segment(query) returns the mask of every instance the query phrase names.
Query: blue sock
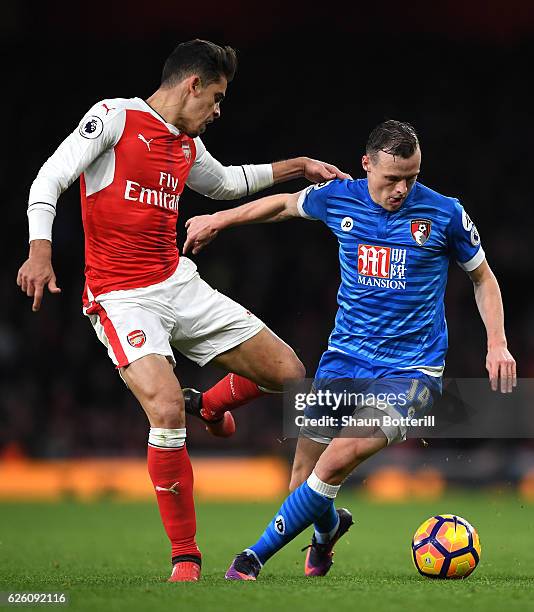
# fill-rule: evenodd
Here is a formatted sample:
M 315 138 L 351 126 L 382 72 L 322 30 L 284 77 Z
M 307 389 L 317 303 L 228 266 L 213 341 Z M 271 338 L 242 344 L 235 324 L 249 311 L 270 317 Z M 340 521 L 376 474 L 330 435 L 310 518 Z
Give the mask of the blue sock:
M 323 515 L 319 519 L 314 521 L 315 536 L 318 543 L 326 543 L 333 537 L 339 525 L 339 519 L 333 500 L 331 500 L 331 504 Z
M 306 482 L 305 482 L 288 496 L 277 513 L 256 544 L 247 549 L 253 552 L 262 565 L 272 556 L 313 522 L 318 520 L 333 505 L 333 501 L 340 487 L 322 482 L 313 472 Z

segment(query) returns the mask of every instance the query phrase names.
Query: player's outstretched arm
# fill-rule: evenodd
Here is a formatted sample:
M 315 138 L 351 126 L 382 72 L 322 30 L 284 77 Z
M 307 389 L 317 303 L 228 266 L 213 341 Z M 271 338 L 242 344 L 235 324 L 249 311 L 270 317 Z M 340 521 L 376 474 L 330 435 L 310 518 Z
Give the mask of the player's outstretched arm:
M 294 159 L 272 163 L 273 179 L 274 184 L 287 181 L 293 179 L 303 177 L 313 183 L 318 183 L 335 179 L 352 179 L 350 175 L 341 171 L 335 166 L 322 161 L 304 157 L 300 157 Z
M 187 238 L 183 248 L 184 254 L 191 250 L 194 255 L 212 241 L 218 234 L 222 230 L 233 226 L 256 223 L 263 223 L 283 221 L 291 218 L 300 216 L 297 204 L 301 192 L 292 194 L 278 194 L 270 196 L 230 209 L 219 211 L 210 215 L 203 215 L 190 218 L 185 225 L 187 232 Z
M 33 297 L 32 311 L 39 311 L 43 296 L 44 289 L 46 286 L 51 294 L 58 294 L 62 290 L 56 286 L 56 277 L 52 266 L 51 259 L 52 250 L 50 240 L 31 240 L 29 256 L 19 270 L 17 277 L 17 284 L 28 297 Z
M 488 348 L 486 360 L 486 366 L 489 376 L 492 390 L 496 391 L 499 386 L 499 378 L 501 393 L 510 393 L 517 383 L 516 364 L 515 360 L 508 350 L 504 327 L 504 318 L 503 307 L 500 289 L 496 278 L 487 262 L 484 262 L 469 274 L 474 286 L 475 298 L 480 315 L 486 328 Z
M 350 175 L 346 174 L 333 165 L 317 160 L 305 157 L 300 157 L 288 160 L 265 164 L 230 166 L 224 166 L 209 153 L 200 138 L 195 138 L 196 158 L 186 182 L 187 186 L 197 192 L 208 197 L 219 200 L 230 200 L 251 195 L 278 183 L 303 177 L 314 183 L 321 182 L 337 178 L 342 179 L 351 179 Z

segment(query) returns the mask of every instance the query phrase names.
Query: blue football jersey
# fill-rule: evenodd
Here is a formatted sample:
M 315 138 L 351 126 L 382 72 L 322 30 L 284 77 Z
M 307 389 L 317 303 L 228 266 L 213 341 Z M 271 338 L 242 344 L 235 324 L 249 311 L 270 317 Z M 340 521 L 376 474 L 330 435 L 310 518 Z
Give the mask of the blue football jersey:
M 335 327 L 329 339 L 329 348 L 394 369 L 415 369 L 434 376 L 441 376 L 448 344 L 444 305 L 444 295 L 450 258 L 454 259 L 466 271 L 472 271 L 482 263 L 485 257 L 477 229 L 457 199 L 444 196 L 417 182 L 398 211 L 389 212 L 371 199 L 366 179 L 354 180 L 336 180 L 310 187 L 301 194 L 298 205 L 300 214 L 304 217 L 323 221 L 338 238 L 341 278 Z

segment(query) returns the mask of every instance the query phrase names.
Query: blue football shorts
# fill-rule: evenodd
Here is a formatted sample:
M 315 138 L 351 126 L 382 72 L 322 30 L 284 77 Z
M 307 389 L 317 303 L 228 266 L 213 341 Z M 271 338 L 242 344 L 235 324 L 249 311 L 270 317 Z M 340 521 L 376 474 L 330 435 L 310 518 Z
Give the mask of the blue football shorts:
M 389 444 L 405 441 L 409 425 L 405 420 L 422 418 L 441 392 L 441 378 L 431 376 L 414 369 L 402 370 L 379 364 L 374 364 L 335 350 L 328 350 L 322 356 L 315 376 L 312 391 L 316 401 L 308 403 L 304 411 L 305 423 L 299 435 L 327 445 L 336 437 L 375 437 L 384 434 Z

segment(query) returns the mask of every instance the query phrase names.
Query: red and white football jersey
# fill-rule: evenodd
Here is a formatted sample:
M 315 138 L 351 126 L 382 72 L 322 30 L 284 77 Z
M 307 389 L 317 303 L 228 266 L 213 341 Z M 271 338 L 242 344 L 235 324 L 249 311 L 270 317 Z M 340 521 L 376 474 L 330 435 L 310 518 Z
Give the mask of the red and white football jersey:
M 32 231 L 31 215 L 55 215 L 56 202 L 60 194 L 81 174 L 82 217 L 85 234 L 85 253 L 86 295 L 89 299 L 112 290 L 139 288 L 160 282 L 171 276 L 177 267 L 179 256 L 176 241 L 176 227 L 180 198 L 186 183 L 196 191 L 218 199 L 230 199 L 251 193 L 272 184 L 272 166 L 268 164 L 251 166 L 223 166 L 208 153 L 200 138 L 191 138 L 166 121 L 140 98 L 105 100 L 96 104 L 81 121 L 78 128 L 63 142 L 51 158 L 44 164 L 31 188 L 28 215 L 30 219 L 30 239 L 47 236 Z

